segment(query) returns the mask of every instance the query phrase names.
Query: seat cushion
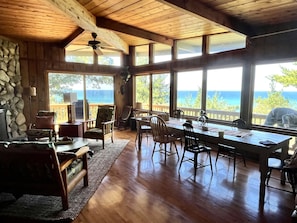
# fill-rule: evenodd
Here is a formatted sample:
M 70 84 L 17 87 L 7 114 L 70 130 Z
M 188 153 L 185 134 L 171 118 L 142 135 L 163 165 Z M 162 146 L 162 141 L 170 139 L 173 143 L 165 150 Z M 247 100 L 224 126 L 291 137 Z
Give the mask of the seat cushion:
M 87 138 L 98 138 L 103 137 L 103 134 L 102 129 L 98 128 L 93 128 L 88 130 L 84 133 L 84 137 Z

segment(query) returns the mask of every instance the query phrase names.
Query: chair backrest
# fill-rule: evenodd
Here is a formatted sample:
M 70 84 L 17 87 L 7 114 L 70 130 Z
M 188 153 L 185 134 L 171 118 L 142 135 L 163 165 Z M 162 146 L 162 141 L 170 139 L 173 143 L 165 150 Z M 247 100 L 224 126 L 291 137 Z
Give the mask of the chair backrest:
M 187 122 L 186 121 L 183 125 L 184 134 L 185 144 L 185 148 L 190 147 L 194 147 L 199 146 L 199 139 L 195 134 L 193 129 L 193 125 L 191 123 Z
M 247 129 L 248 128 L 246 122 L 242 119 L 237 119 L 233 121 L 232 124 L 233 126 L 241 129 Z
M 115 120 L 115 112 L 116 106 L 114 105 L 99 105 L 98 107 L 96 121 L 96 126 L 97 128 L 101 128 L 102 126 L 102 122 L 113 121 Z
M 129 118 L 131 114 L 132 110 L 132 106 L 125 106 L 122 112 L 120 119 L 123 121 L 127 121 Z
M 49 194 L 54 195 L 59 193 L 64 190 L 62 176 L 60 172 L 60 166 L 54 146 L 52 143 L 30 142 L 14 142 L 12 143 L 0 144 L 0 175 L 1 179 L 0 184 L 0 191 L 21 194 L 42 194 L 46 195 Z
M 169 133 L 167 126 L 165 122 L 161 117 L 157 116 L 152 116 L 150 119 L 150 125 L 152 130 L 153 140 L 158 142 L 159 141 L 166 141 L 166 140 L 170 134 Z
M 184 114 L 184 111 L 180 109 L 176 109 L 178 110 L 174 110 L 173 113 L 173 117 L 176 118 L 183 118 Z

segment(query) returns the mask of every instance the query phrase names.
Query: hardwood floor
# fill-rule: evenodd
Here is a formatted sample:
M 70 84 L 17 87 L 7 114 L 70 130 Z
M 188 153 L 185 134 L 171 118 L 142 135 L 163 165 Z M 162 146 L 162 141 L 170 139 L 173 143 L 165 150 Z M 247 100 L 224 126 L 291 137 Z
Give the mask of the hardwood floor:
M 247 168 L 241 163 L 237 163 L 236 172 L 233 178 L 233 167 L 231 162 L 224 158 L 220 158 L 215 166 L 215 152 L 212 153 L 213 167 L 213 175 L 209 166 L 197 170 L 197 176 L 194 182 L 192 163 L 183 163 L 179 174 L 178 169 L 179 163 L 176 156 L 170 156 L 164 164 L 164 154 L 156 153 L 151 158 L 153 143 L 151 139 L 143 138 L 142 151 L 135 150 L 135 132 L 127 131 L 116 131 L 116 138 L 130 139 L 129 143 L 103 180 L 96 192 L 73 223 L 91 223 L 98 222 L 102 223 L 121 222 L 137 223 L 144 222 L 163 223 L 168 222 L 172 223 L 179 222 L 197 222 L 201 223 L 216 222 L 222 223 L 227 222 L 270 222 L 268 223 L 291 222 L 291 215 L 294 205 L 293 194 L 282 190 L 291 190 L 289 185 L 282 187 L 277 179 L 270 179 L 270 187 L 266 187 L 265 203 L 263 209 L 259 208 L 259 173 L 257 163 L 247 160 Z M 273 172 L 273 177 L 279 177 L 278 172 Z

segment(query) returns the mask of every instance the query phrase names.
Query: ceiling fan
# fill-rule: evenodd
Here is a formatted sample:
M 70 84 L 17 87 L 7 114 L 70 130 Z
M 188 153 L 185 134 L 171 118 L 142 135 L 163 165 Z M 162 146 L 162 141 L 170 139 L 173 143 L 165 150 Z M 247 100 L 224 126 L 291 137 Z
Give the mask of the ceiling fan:
M 91 47 L 95 53 L 99 56 L 104 54 L 101 49 L 106 50 L 108 50 L 122 52 L 122 51 L 111 47 L 103 46 L 102 46 L 103 44 L 98 40 L 96 40 L 97 36 L 98 35 L 94 32 L 92 32 L 91 35 L 93 39 L 88 41 L 87 43 L 87 47 L 81 48 L 76 48 L 80 45 L 72 45 L 72 50 L 69 51 L 73 52 L 83 50 L 88 48 Z
M 93 32 L 91 34 L 93 38 L 93 40 L 88 41 L 88 46 L 91 46 L 97 55 L 103 55 L 102 51 L 100 49 L 100 45 L 99 45 L 101 42 L 97 40 L 96 41 L 97 35 L 97 34 Z

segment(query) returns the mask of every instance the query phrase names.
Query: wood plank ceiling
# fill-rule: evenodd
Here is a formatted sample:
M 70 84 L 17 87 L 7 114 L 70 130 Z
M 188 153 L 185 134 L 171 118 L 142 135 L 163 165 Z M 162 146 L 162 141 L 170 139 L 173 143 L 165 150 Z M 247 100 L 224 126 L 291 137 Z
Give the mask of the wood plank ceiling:
M 231 31 L 251 37 L 266 35 L 282 32 L 288 32 L 297 29 L 297 1 L 289 0 L 239 0 L 235 1 L 229 0 L 16 0 L 12 1 L 6 0 L 0 0 L 0 35 L 11 39 L 47 42 L 57 42 L 65 46 L 72 44 L 86 45 L 91 38 L 90 32 L 96 32 L 102 44 L 119 49 L 126 53 L 129 45 L 138 45 L 156 42 L 172 45 L 173 40 L 229 32 Z

